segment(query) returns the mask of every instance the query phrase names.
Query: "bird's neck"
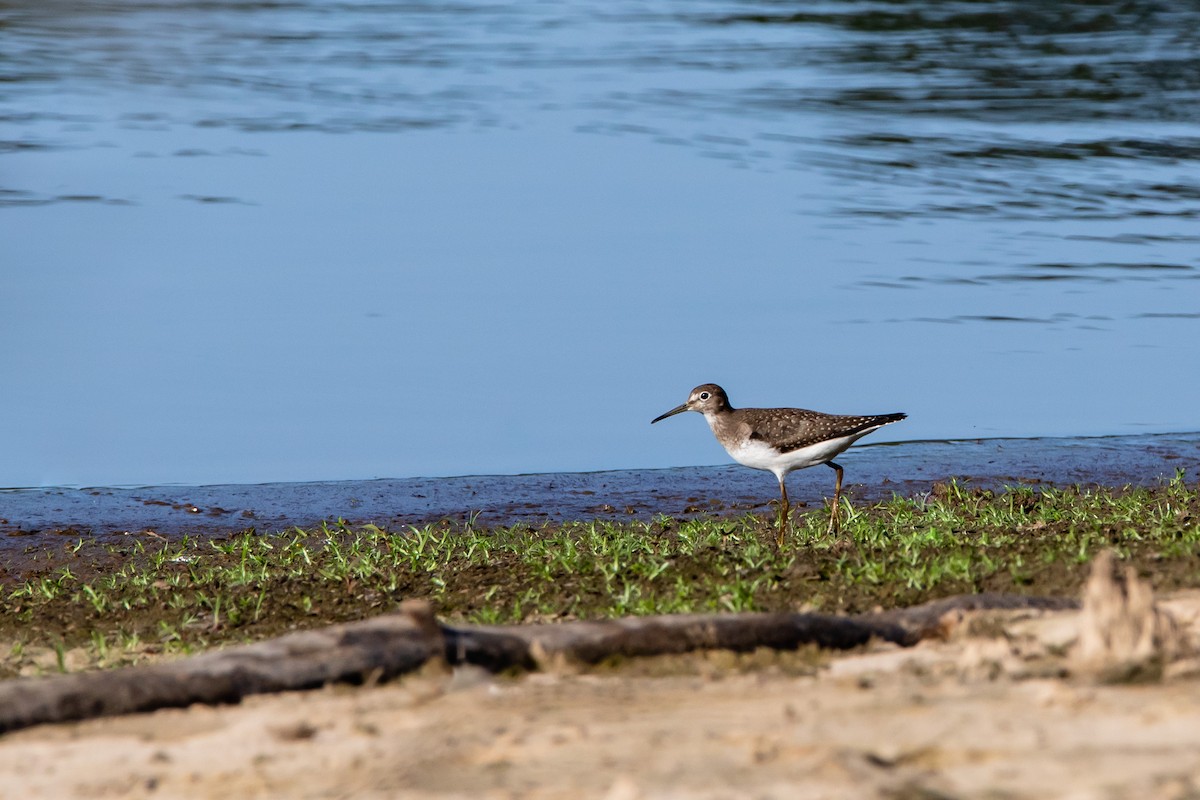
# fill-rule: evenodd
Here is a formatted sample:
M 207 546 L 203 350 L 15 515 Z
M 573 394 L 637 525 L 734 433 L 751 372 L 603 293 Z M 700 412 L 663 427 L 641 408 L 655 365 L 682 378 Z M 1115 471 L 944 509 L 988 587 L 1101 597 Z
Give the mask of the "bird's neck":
M 718 411 L 710 411 L 705 413 L 704 416 L 712 431 L 719 439 L 723 438 L 723 435 L 729 433 L 736 423 L 731 409 L 726 408 Z

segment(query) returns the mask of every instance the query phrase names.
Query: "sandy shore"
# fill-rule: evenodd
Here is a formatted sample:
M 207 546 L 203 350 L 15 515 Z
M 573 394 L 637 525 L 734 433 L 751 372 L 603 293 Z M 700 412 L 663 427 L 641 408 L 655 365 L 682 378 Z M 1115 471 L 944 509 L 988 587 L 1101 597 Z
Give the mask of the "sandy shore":
M 236 707 L 198 707 L 25 730 L 0 740 L 2 797 L 357 798 L 640 798 L 843 797 L 918 798 L 1188 798 L 1200 793 L 1200 704 L 1195 663 L 1184 659 L 1168 668 L 1165 680 L 1139 685 L 1105 685 L 1065 676 L 1067 650 L 1077 634 L 1080 612 L 1007 612 L 975 617 L 948 638 L 906 650 L 884 645 L 846 656 L 762 653 L 739 657 L 723 652 L 634 662 L 618 670 L 543 673 L 514 678 L 433 668 L 390 685 L 255 697 Z M 1193 637 L 1200 617 L 1200 592 L 1187 592 L 1161 603 Z

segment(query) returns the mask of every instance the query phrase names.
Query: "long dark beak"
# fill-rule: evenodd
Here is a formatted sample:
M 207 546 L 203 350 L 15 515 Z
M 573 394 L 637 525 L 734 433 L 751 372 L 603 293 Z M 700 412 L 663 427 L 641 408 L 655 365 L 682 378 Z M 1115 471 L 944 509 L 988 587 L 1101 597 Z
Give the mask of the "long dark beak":
M 689 410 L 689 404 L 685 403 L 663 414 L 651 421 L 651 425 L 657 422 L 672 416 Z

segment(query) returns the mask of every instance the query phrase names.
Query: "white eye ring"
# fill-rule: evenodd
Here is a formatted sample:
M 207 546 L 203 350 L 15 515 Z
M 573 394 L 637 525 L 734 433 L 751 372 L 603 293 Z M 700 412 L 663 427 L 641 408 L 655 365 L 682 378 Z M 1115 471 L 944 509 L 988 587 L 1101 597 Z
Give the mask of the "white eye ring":
M 708 392 L 702 392 L 699 396 L 701 400 L 705 400 L 709 399 L 710 395 Z

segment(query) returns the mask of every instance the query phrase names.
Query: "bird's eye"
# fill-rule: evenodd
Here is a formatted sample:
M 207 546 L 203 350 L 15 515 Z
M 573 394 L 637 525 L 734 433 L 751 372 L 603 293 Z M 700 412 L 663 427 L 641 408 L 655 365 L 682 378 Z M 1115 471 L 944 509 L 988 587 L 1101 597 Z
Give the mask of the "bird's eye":
M 705 400 L 709 399 L 710 395 L 710 393 L 706 392 L 702 392 L 699 396 L 701 400 Z

